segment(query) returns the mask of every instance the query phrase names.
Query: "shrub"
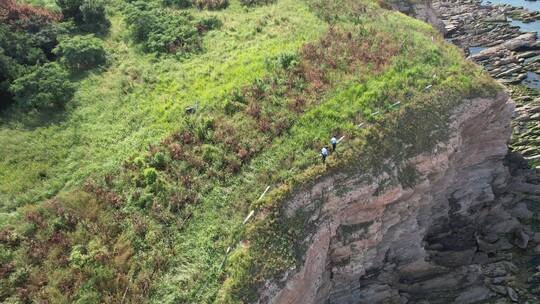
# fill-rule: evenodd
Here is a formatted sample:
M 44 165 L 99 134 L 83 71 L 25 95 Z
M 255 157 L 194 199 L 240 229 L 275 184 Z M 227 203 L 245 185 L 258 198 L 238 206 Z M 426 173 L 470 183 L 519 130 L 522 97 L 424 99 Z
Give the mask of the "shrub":
M 19 105 L 23 107 L 43 108 L 53 106 L 62 106 L 71 99 L 75 91 L 75 89 L 69 78 L 69 73 L 57 63 L 48 63 L 15 80 L 10 86 L 10 90 L 14 97 L 15 102 Z
M 151 31 L 145 44 L 146 49 L 150 52 L 165 53 L 175 53 L 182 54 L 194 52 L 200 49 L 200 38 L 197 30 L 191 22 L 191 16 L 187 13 L 183 13 L 177 15 L 172 18 L 161 18 L 158 25 Z
M 82 21 L 82 13 L 79 8 L 83 5 L 84 1 L 85 0 L 56 0 L 57 4 L 60 8 L 64 18 L 72 19 L 76 22 L 78 23 Z
M 246 6 L 249 6 L 264 5 L 273 3 L 277 0 L 240 0 L 240 3 Z
M 187 8 L 191 6 L 192 4 L 191 0 L 162 0 L 162 2 L 164 5 L 171 6 L 175 6 L 179 8 Z
M 157 180 L 158 174 L 155 168 L 145 168 L 143 172 L 143 176 L 146 184 L 149 185 L 154 184 Z
M 222 23 L 217 17 L 213 16 L 205 18 L 204 18 L 199 21 L 197 25 L 197 30 L 201 33 L 212 30 L 221 28 L 223 24 Z
M 13 96 L 8 90 L 14 80 L 21 76 L 31 68 L 31 66 L 42 64 L 54 58 L 52 50 L 57 44 L 57 37 L 65 32 L 64 27 L 58 26 L 55 22 L 59 20 L 59 15 L 53 13 L 43 8 L 37 8 L 27 5 L 18 4 L 11 0 L 0 1 L 0 108 L 5 108 L 13 102 Z
M 197 8 L 202 9 L 206 9 L 213 10 L 222 9 L 226 8 L 229 4 L 228 0 L 194 0 L 194 4 Z
M 73 71 L 81 71 L 94 68 L 105 64 L 107 60 L 107 55 L 101 40 L 91 35 L 86 35 L 82 36 L 77 36 L 61 41 L 59 45 L 55 48 L 54 53 L 60 56 L 60 62 Z
M 57 0 L 57 4 L 61 9 L 62 13 L 66 19 L 72 19 L 83 31 L 92 32 L 103 34 L 107 32 L 110 25 L 110 23 L 106 16 L 105 5 L 104 0 Z
M 106 18 L 105 4 L 103 0 L 85 0 L 83 4 L 79 7 L 82 15 L 81 29 L 88 32 L 93 32 L 103 34 L 107 33 L 110 26 L 110 21 Z
M 199 51 L 201 47 L 201 36 L 204 32 L 221 26 L 221 22 L 217 18 L 213 17 L 197 20 L 188 12 L 184 11 L 180 12 L 174 12 L 158 7 L 155 4 L 138 1 L 130 5 L 126 13 L 126 22 L 130 25 L 130 29 L 133 37 L 136 42 L 142 43 L 143 47 L 147 52 L 168 53 L 183 55 L 194 52 Z
M 14 59 L 10 57 L 5 55 L 2 48 L 0 48 L 0 109 L 8 106 L 10 102 L 11 96 L 8 91 L 10 85 L 13 80 L 19 75 L 22 68 Z
M 164 153 L 163 152 L 159 152 L 155 154 L 152 159 L 152 166 L 157 169 L 164 169 L 166 165 L 166 157 Z
M 159 22 L 157 15 L 153 14 L 146 6 L 140 9 L 134 6 L 132 6 L 128 11 L 126 15 L 126 20 L 129 25 L 133 39 L 137 42 L 145 42 L 150 34 L 154 28 L 156 28 Z

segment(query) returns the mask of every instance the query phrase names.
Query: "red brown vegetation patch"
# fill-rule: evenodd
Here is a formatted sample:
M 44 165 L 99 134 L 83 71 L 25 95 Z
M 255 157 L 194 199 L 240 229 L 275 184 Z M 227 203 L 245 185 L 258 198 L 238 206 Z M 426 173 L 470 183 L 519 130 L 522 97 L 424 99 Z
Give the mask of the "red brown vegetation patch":
M 30 5 L 16 3 L 14 0 L 2 0 L 0 3 L 0 22 L 12 25 L 19 30 L 25 29 L 29 27 L 33 24 L 40 24 L 56 22 L 60 21 L 61 15 L 44 8 L 35 7 Z

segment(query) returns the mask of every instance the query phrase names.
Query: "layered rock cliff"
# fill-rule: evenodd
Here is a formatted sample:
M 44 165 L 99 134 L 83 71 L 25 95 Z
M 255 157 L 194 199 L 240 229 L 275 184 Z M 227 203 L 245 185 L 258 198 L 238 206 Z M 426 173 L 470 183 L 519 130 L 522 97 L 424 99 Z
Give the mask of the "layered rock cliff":
M 503 284 L 517 267 L 507 253 L 516 246 L 526 249 L 530 239 L 535 237 L 534 232 L 520 225 L 520 216 L 527 217 L 531 215 L 526 206 L 518 202 L 523 198 L 508 186 L 518 184 L 529 192 L 537 191 L 538 187 L 513 178 L 504 163 L 511 131 L 510 126 L 513 104 L 504 93 L 493 99 L 475 99 L 465 102 L 453 114 L 450 140 L 439 144 L 431 154 L 419 155 L 411 161 L 420 174 L 419 182 L 411 189 L 396 186 L 379 193 L 377 181 L 366 183 L 362 172 L 330 175 L 295 196 L 285 204 L 290 215 L 299 208 L 312 212 L 311 222 L 316 229 L 306 240 L 308 247 L 302 268 L 291 271 L 283 281 L 283 289 L 267 283 L 261 302 L 271 303 L 472 303 L 486 299 L 507 297 L 518 300 L 519 294 L 516 285 Z M 513 213 L 506 210 L 519 210 Z

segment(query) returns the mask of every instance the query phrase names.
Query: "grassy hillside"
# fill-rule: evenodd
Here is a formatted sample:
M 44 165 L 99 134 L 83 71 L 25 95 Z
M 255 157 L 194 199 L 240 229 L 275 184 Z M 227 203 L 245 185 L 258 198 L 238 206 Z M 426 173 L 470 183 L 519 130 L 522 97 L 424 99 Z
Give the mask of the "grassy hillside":
M 190 9 L 194 15 L 217 15 L 224 27 L 204 36 L 204 51 L 180 60 L 170 56 L 145 55 L 130 39 L 122 20 L 121 1 L 110 6 L 113 27 L 106 41 L 114 61 L 107 71 L 81 78 L 75 98 L 65 115 L 32 117 L 7 111 L 4 115 L 0 137 L 2 148 L 0 187 L 5 210 L 25 205 L 0 217 L 0 255 L 3 267 L 0 273 L 0 299 L 8 302 L 50 300 L 56 303 L 142 303 L 248 303 L 257 298 L 257 288 L 267 279 L 277 278 L 287 269 L 301 262 L 306 214 L 285 218 L 280 205 L 292 192 L 334 170 L 360 170 L 375 175 L 389 172 L 390 182 L 413 186 L 415 179 L 405 159 L 420 153 L 428 153 L 446 136 L 450 111 L 469 97 L 493 95 L 499 88 L 475 67 L 465 62 L 460 51 L 446 43 L 431 27 L 369 1 L 280 0 L 275 3 L 248 8 L 233 0 L 225 10 L 208 12 Z M 331 155 L 326 165 L 320 163 L 318 152 L 333 134 L 346 137 L 337 154 Z M 185 115 L 184 108 L 199 100 L 202 106 L 195 115 Z M 250 210 L 257 210 L 255 219 L 246 228 L 240 224 Z M 262 201 L 256 199 L 268 185 L 272 189 Z M 232 244 L 233 251 L 226 260 L 226 248 Z M 389 158 L 392 166 L 383 166 Z
M 304 42 L 317 39 L 327 27 L 301 4 L 294 1 L 285 1 L 276 5 L 246 11 L 235 1 L 226 10 L 208 13 L 194 10 L 194 14 L 206 14 L 217 15 L 224 23 L 222 31 L 210 33 L 204 40 L 204 53 L 185 60 L 181 62 L 172 58 L 160 58 L 142 53 L 129 40 L 126 27 L 118 10 L 111 6 L 113 27 L 106 42 L 114 62 L 106 72 L 90 75 L 78 83 L 79 88 L 66 113 L 43 113 L 36 118 L 9 112 L 3 114 L 0 123 L 0 142 L 3 148 L 0 152 L 0 205 L 5 209 L 51 197 L 63 188 L 71 189 L 82 182 L 91 174 L 102 175 L 119 166 L 126 157 L 161 139 L 178 128 L 178 123 L 183 119 L 185 107 L 198 101 L 203 105 L 217 102 L 233 89 L 246 84 L 265 73 L 264 64 L 266 59 L 288 51 L 297 50 Z

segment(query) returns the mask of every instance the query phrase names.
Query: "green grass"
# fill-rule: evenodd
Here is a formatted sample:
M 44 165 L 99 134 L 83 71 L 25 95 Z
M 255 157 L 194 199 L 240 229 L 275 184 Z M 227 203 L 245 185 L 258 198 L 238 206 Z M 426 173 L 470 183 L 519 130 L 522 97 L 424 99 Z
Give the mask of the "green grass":
M 211 13 L 223 19 L 224 25 L 222 30 L 209 33 L 204 40 L 205 53 L 194 55 L 183 62 L 166 58 L 156 58 L 151 55 L 144 55 L 131 43 L 120 16 L 113 16 L 111 33 L 107 40 L 108 49 L 112 54 L 113 66 L 103 73 L 92 73 L 79 82 L 79 90 L 64 117 L 43 117 L 29 118 L 7 113 L 0 122 L 0 192 L 0 205 L 5 210 L 52 196 L 62 189 L 72 189 L 91 175 L 100 176 L 115 169 L 126 157 L 143 149 L 146 145 L 157 142 L 177 128 L 184 115 L 184 108 L 198 100 L 202 105 L 215 103 L 235 88 L 248 83 L 265 73 L 264 65 L 265 59 L 286 51 L 297 50 L 304 42 L 314 40 L 325 30 L 326 26 L 312 15 L 303 4 L 294 1 L 284 0 L 275 5 L 246 11 L 235 1 L 227 10 Z M 261 33 L 256 31 L 256 27 L 262 27 Z M 196 14 L 205 14 L 194 10 Z

